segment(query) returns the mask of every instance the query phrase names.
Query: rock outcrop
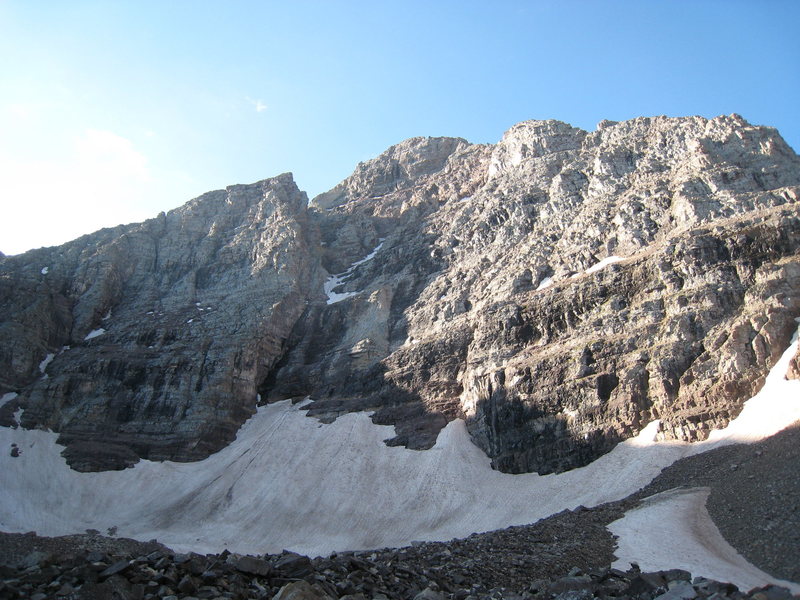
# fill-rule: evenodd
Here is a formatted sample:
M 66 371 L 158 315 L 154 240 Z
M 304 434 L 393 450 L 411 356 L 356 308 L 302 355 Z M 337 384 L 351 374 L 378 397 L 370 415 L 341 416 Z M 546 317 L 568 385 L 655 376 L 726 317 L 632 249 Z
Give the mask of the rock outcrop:
M 105 230 L 66 245 L 1 259 L 0 393 L 18 392 L 3 415 L 23 407 L 22 426 L 59 430 L 71 464 L 78 469 L 119 468 L 140 458 L 194 460 L 229 442 L 257 402 L 312 396 L 311 415 L 327 422 L 348 411 L 371 410 L 376 423 L 395 425 L 397 436 L 386 443 L 428 449 L 446 421 L 464 417 L 474 440 L 502 471 L 549 473 L 585 464 L 658 418 L 662 437 L 695 440 L 734 417 L 785 348 L 800 316 L 800 160 L 773 128 L 755 127 L 735 115 L 715 118 L 642 118 L 620 123 L 603 122 L 591 133 L 554 121 L 529 121 L 512 127 L 497 145 L 474 145 L 454 138 L 414 138 L 391 148 L 309 205 L 288 176 L 211 193 L 146 223 Z
M 289 174 L 257 183 L 209 193 L 180 208 L 143 223 L 104 230 L 57 248 L 41 249 L 3 260 L 0 294 L 4 322 L 0 328 L 0 387 L 22 392 L 11 402 L 25 406 L 22 427 L 47 427 L 59 432 L 68 462 L 78 470 L 123 468 L 143 457 L 153 459 L 198 460 L 228 444 L 256 406 L 257 387 L 281 355 L 283 342 L 304 307 L 304 302 L 321 283 L 316 231 L 307 216 L 307 196 L 298 190 Z
M 724 426 L 759 385 L 796 328 L 800 279 L 800 216 L 797 206 L 800 162 L 773 129 L 750 126 L 737 116 L 712 119 L 641 119 L 617 124 L 606 122 L 591 134 L 557 122 L 526 122 L 512 128 L 497 146 L 457 146 L 442 169 L 390 191 L 364 189 L 359 172 L 338 189 L 359 190 L 317 216 L 328 251 L 353 263 L 385 238 L 374 258 L 356 268 L 337 289 L 347 298 L 327 304 L 313 303 L 294 330 L 287 353 L 263 394 L 272 398 L 312 395 L 312 413 L 329 420 L 342 411 L 371 409 L 376 422 L 396 425 L 398 436 L 388 442 L 428 448 L 446 420 L 465 416 L 474 439 L 503 471 L 554 471 L 585 464 L 655 418 L 661 419 L 664 438 L 703 439 L 711 427 Z M 365 222 L 358 230 L 369 234 L 356 253 L 344 223 Z

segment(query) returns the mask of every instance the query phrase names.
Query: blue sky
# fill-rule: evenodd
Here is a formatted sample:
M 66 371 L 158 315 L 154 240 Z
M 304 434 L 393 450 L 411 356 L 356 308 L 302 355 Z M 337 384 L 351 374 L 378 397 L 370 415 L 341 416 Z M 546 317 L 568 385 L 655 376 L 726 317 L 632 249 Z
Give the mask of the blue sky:
M 0 0 L 0 250 L 8 254 L 63 242 L 101 227 L 148 218 L 209 190 L 292 171 L 299 186 L 312 196 L 332 187 L 358 164 L 411 135 L 458 136 L 473 142 L 497 142 L 508 127 L 521 120 L 555 118 L 590 130 L 602 119 L 620 120 L 645 115 L 717 115 L 738 112 L 752 123 L 777 127 L 795 150 L 800 149 L 800 35 L 800 1 L 710 1 L 415 1 L 394 2 L 320 1 L 269 2 Z

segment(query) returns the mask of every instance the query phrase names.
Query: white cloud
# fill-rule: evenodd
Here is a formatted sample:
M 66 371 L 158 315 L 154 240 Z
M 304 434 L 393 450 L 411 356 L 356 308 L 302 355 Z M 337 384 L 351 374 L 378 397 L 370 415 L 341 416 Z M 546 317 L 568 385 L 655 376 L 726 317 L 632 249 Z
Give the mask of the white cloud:
M 253 99 L 249 97 L 245 99 L 255 107 L 256 112 L 262 112 L 268 109 L 268 106 L 261 101 L 263 100 L 257 99 Z

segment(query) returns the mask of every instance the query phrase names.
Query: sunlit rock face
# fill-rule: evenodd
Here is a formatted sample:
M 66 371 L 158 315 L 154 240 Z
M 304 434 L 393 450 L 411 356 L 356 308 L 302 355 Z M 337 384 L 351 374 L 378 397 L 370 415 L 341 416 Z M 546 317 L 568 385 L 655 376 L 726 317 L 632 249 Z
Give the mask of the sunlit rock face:
M 497 145 L 473 145 L 455 138 L 413 138 L 364 163 L 349 178 L 309 203 L 288 175 L 212 193 L 148 222 L 102 231 L 62 246 L 1 259 L 0 392 L 20 393 L 0 409 L 6 425 L 21 405 L 23 427 L 47 427 L 59 432 L 72 466 L 82 469 L 121 468 L 141 457 L 195 460 L 224 447 L 260 401 L 312 396 L 308 415 L 329 422 L 348 412 L 371 410 L 376 423 L 396 426 L 388 444 L 428 449 L 445 423 L 463 417 L 473 440 L 503 472 L 560 471 L 587 463 L 659 418 L 662 438 L 703 439 L 711 428 L 724 426 L 753 394 L 788 342 L 800 311 L 800 160 L 774 129 L 752 126 L 737 115 L 712 119 L 659 117 L 602 123 L 591 133 L 554 121 L 529 121 L 512 127 Z

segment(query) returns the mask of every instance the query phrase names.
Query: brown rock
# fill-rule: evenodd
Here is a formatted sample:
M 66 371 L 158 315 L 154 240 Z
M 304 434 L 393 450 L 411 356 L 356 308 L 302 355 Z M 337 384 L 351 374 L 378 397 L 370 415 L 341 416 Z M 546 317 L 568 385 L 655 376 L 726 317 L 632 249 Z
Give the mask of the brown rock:
M 800 379 L 800 347 L 797 351 L 790 362 L 786 375 L 786 379 Z
M 312 585 L 303 580 L 289 583 L 281 587 L 277 594 L 273 595 L 273 600 L 328 600 L 332 598 L 326 594 L 315 585 Z

